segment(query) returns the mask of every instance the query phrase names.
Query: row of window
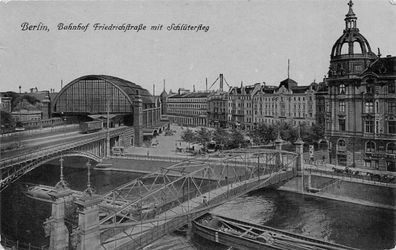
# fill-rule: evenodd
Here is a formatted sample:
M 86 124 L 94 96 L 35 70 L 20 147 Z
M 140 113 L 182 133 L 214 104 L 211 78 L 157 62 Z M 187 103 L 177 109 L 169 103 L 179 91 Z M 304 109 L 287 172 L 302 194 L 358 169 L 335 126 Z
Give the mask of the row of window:
M 376 150 L 376 146 L 375 142 L 371 141 L 367 141 L 365 145 L 365 152 L 370 153 L 374 153 Z M 386 146 L 386 153 L 391 154 L 396 154 L 396 144 L 394 143 L 388 143 Z M 346 144 L 345 140 L 341 139 L 339 139 L 337 144 L 338 146 L 338 151 L 345 151 L 346 149 Z
M 387 88 L 387 93 L 390 94 L 395 94 L 396 92 L 396 88 L 395 83 L 388 83 Z M 338 94 L 347 94 L 347 90 L 345 84 L 340 84 L 338 87 Z M 375 90 L 375 86 L 373 85 L 370 85 L 366 86 L 366 93 L 373 94 L 374 94 Z M 381 87 L 379 86 L 378 86 L 376 87 Z
M 171 103 L 174 102 L 181 102 L 186 103 L 184 102 L 201 103 L 205 103 L 207 102 L 207 98 L 172 98 L 172 97 L 168 99 L 168 103 L 171 102 Z
M 374 102 L 370 100 L 371 101 L 366 101 L 364 107 L 364 112 L 367 113 L 374 113 L 374 109 L 376 113 L 379 113 L 379 103 L 377 102 L 375 102 L 375 110 L 374 107 Z M 396 114 L 396 102 L 393 102 L 391 101 L 387 103 L 387 113 L 392 114 Z M 339 112 L 346 112 L 346 105 L 345 101 L 341 100 L 340 102 L 339 100 Z M 329 107 L 328 110 L 329 112 Z
M 184 109 L 188 108 L 197 109 L 205 109 L 207 108 L 206 104 L 168 104 L 168 108 L 175 108 Z
M 368 120 L 364 121 L 364 132 L 367 133 L 379 133 L 383 131 L 380 131 L 379 121 L 377 119 L 376 121 L 372 120 Z M 386 133 L 392 134 L 396 134 L 396 121 L 387 121 L 387 129 Z M 338 120 L 338 123 L 339 131 L 346 131 L 346 120 L 343 118 L 342 118 Z

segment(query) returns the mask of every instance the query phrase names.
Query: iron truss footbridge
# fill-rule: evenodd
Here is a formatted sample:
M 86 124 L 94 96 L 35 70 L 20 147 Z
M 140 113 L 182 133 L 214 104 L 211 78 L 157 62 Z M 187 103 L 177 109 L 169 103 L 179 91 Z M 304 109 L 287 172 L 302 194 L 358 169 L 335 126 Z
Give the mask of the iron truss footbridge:
M 167 233 L 175 230 L 189 223 L 193 219 L 202 215 L 212 208 L 243 194 L 258 189 L 270 186 L 279 186 L 296 175 L 296 165 L 297 153 L 276 150 L 248 149 L 250 150 L 227 151 L 208 157 L 191 159 L 180 162 L 171 166 L 143 176 L 121 186 L 103 195 L 99 215 L 100 245 L 102 249 L 139 249 L 161 237 Z

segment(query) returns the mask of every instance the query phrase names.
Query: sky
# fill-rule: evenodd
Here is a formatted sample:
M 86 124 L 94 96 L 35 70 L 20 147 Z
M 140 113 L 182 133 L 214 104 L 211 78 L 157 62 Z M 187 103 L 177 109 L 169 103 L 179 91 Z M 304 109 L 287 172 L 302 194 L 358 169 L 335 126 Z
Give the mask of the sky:
M 62 80 L 64 86 L 76 78 L 90 74 L 102 74 L 116 76 L 138 84 L 152 92 L 155 83 L 157 95 L 163 88 L 163 78 L 166 83 L 166 90 L 182 88 L 204 90 L 206 76 L 210 86 L 222 72 L 229 85 L 236 86 L 265 82 L 270 85 L 275 85 L 287 78 L 288 59 L 290 59 L 290 78 L 297 81 L 299 85 L 307 85 L 314 81 L 321 81 L 328 70 L 331 49 L 335 41 L 343 34 L 345 15 L 348 11 L 347 0 L 274 0 L 260 1 L 256 0 L 244 1 L 174 1 L 12 1 L 0 3 L 0 91 L 19 91 L 18 86 L 22 86 L 22 93 L 36 86 L 39 90 L 60 89 Z M 389 55 L 396 56 L 396 0 L 354 0 L 353 9 L 358 18 L 357 26 L 369 42 L 374 53 L 379 46 L 382 56 Z M 148 26 L 146 31 L 93 31 L 94 23 L 121 25 L 126 22 L 135 25 L 142 24 Z M 209 26 L 209 31 L 169 31 L 165 28 L 172 23 Z M 89 24 L 87 31 L 66 31 L 57 29 L 58 23 Z M 40 24 L 48 27 L 49 31 L 22 31 L 21 25 L 26 22 L 33 26 Z M 161 24 L 165 27 L 160 31 L 151 31 L 150 26 Z M 217 84 L 210 89 L 218 89 Z

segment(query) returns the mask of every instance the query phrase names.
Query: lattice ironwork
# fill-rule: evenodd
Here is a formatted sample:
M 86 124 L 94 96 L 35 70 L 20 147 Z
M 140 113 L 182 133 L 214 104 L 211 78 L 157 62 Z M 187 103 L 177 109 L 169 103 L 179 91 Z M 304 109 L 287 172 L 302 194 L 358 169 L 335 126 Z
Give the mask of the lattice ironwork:
M 211 157 L 190 159 L 159 170 L 136 179 L 119 187 L 104 195 L 104 200 L 100 205 L 102 211 L 106 211 L 107 215 L 101 217 L 100 226 L 102 233 L 102 244 L 129 237 L 131 241 L 136 235 L 140 235 L 154 227 L 158 227 L 160 221 L 164 222 L 176 218 L 193 214 L 198 215 L 216 204 L 224 203 L 226 195 L 238 195 L 258 187 L 277 173 L 291 173 L 295 167 L 297 154 L 291 152 L 259 149 L 255 150 L 226 151 Z M 290 174 L 285 177 L 272 180 L 266 184 L 276 184 L 288 178 Z M 117 237 L 120 233 L 124 236 Z M 138 226 L 140 230 L 135 230 Z

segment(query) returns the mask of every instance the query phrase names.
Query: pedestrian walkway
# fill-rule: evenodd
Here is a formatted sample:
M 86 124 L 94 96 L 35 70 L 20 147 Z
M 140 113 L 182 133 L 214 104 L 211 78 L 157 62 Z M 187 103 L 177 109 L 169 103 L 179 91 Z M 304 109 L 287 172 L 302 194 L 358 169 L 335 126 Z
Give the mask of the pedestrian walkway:
M 181 157 L 192 156 L 191 154 L 187 153 L 177 152 L 176 149 L 178 147 L 187 148 L 188 144 L 181 141 L 182 132 L 187 128 L 183 128 L 179 126 L 171 125 L 171 129 L 177 132 L 173 135 L 165 136 L 165 132 L 155 137 L 152 141 L 159 143 L 155 146 L 145 147 L 130 147 L 125 150 L 125 154 L 143 155 L 148 156 L 163 156 L 161 157 L 177 156 Z

